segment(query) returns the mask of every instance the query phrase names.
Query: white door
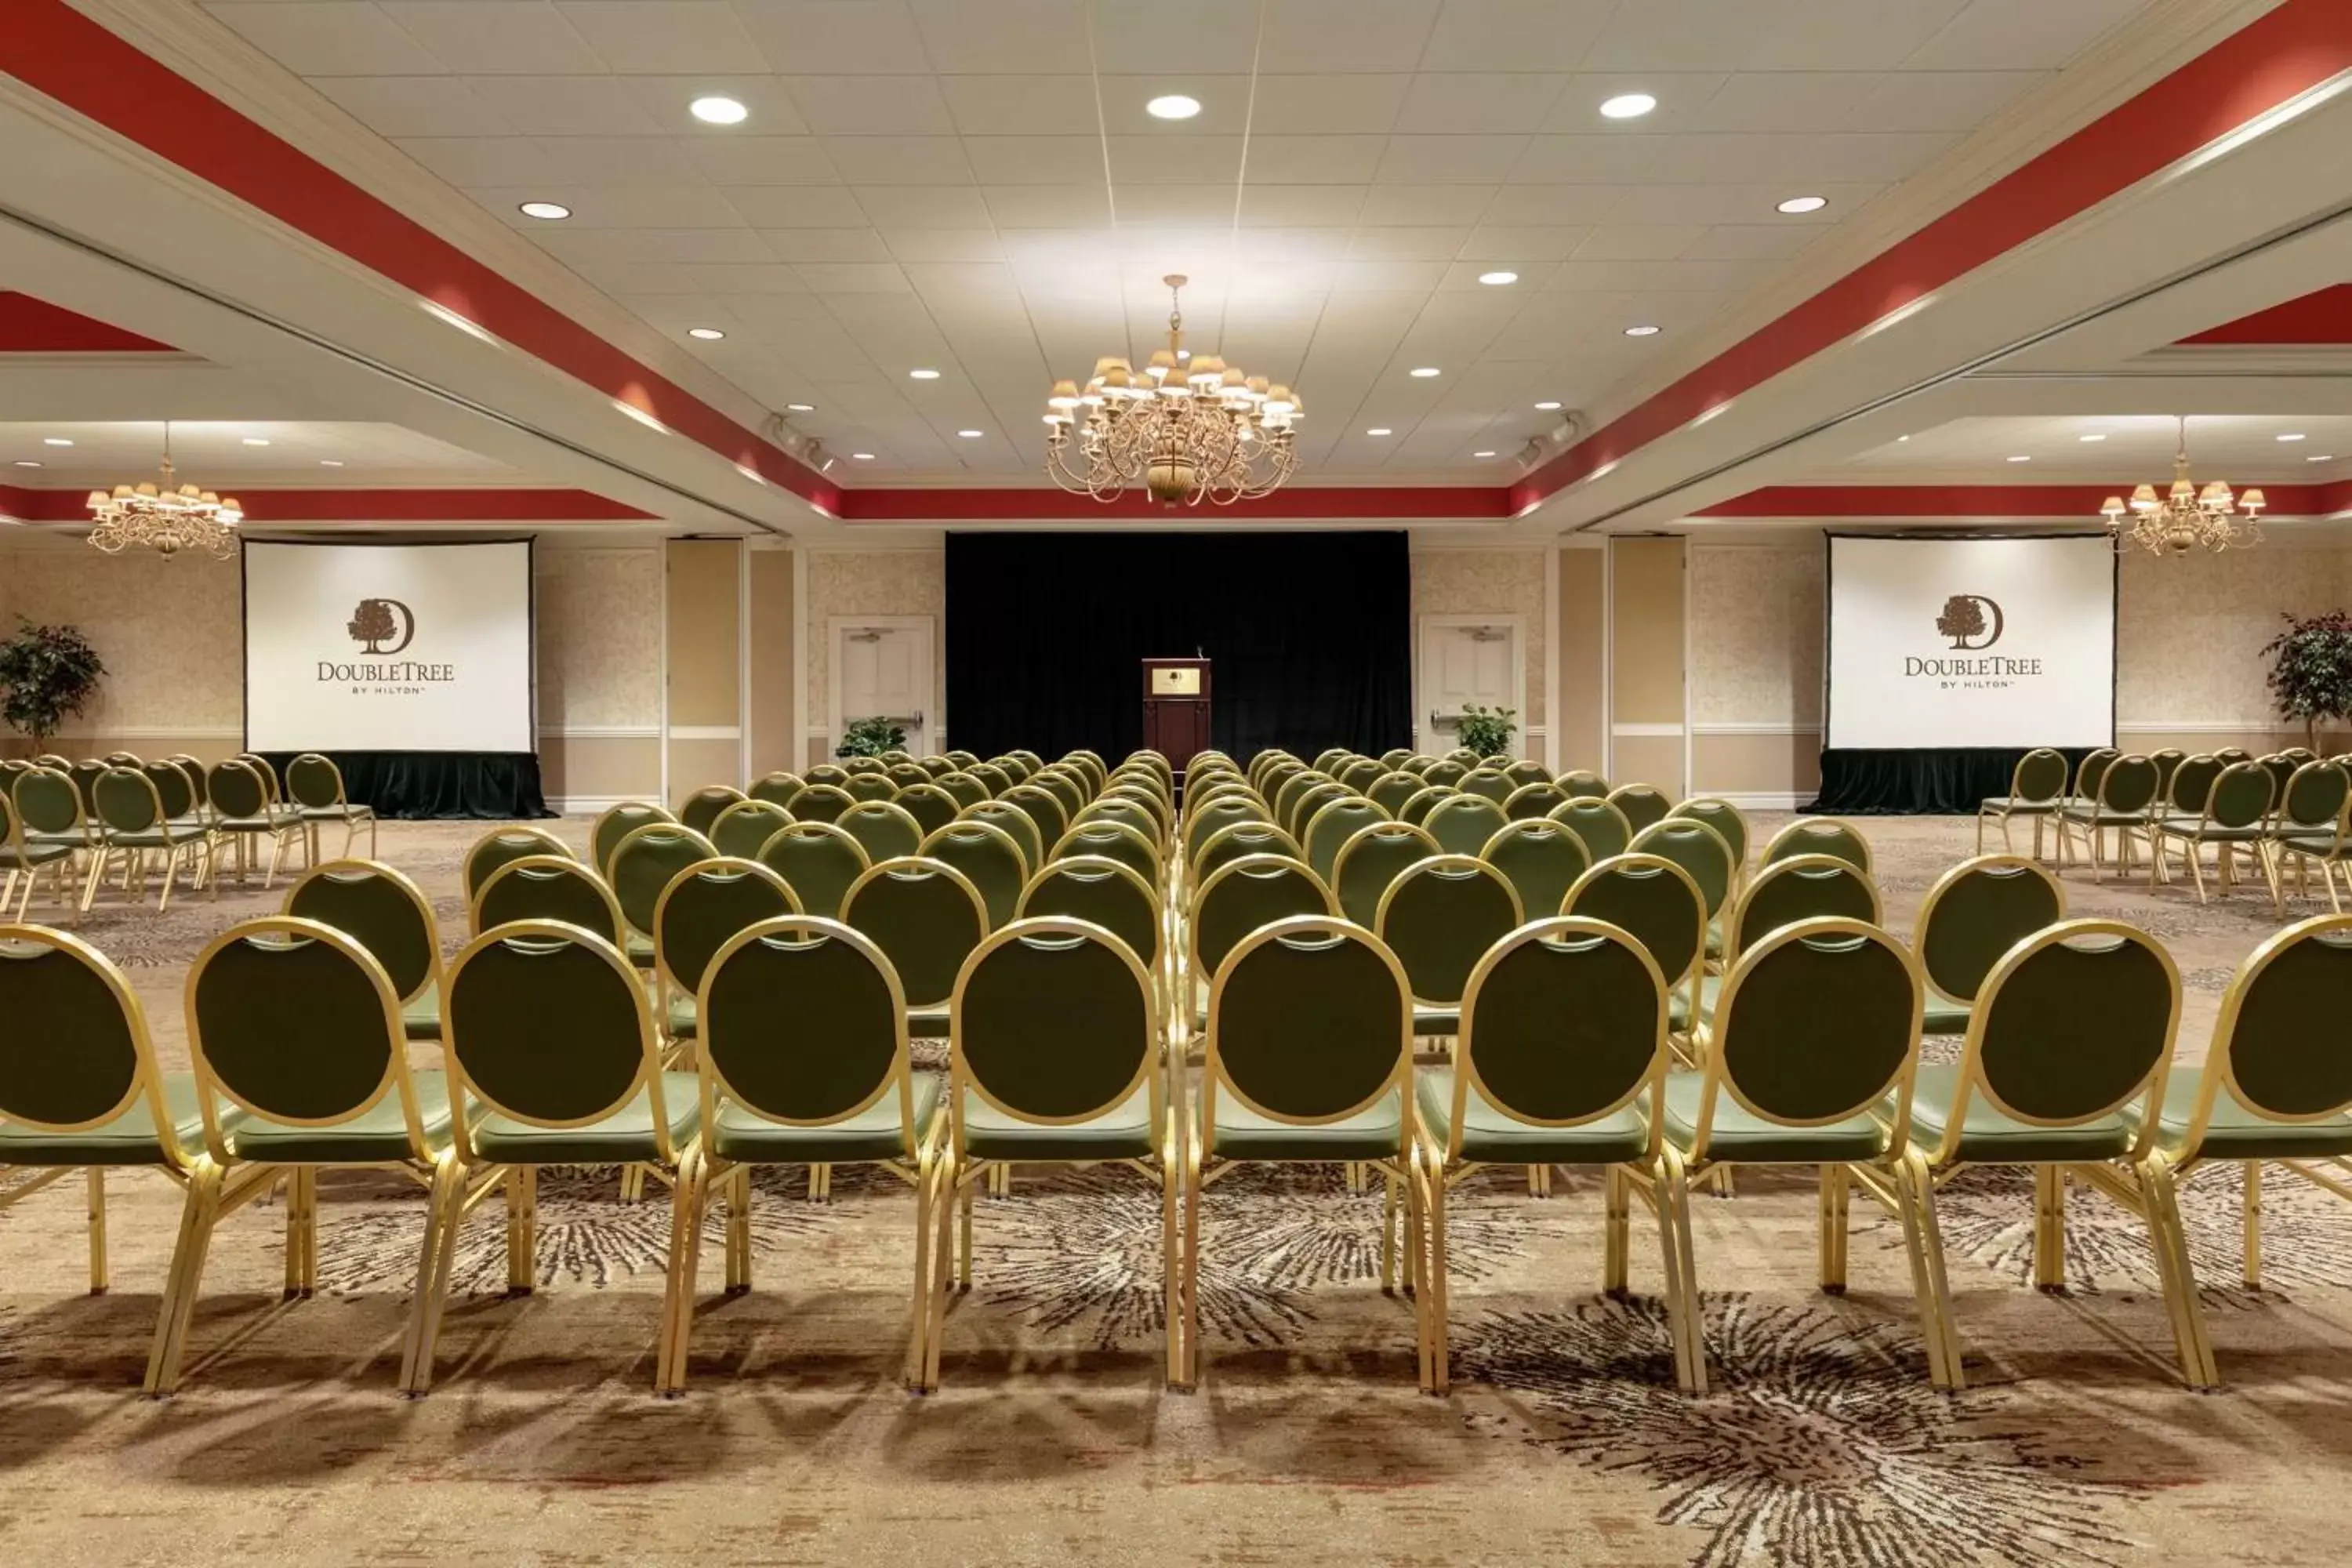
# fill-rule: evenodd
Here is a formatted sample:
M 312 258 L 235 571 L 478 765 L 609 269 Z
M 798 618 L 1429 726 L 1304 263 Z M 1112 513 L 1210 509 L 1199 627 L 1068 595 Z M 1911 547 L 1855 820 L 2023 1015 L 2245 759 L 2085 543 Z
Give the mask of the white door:
M 1419 749 L 1438 755 L 1457 745 L 1458 719 L 1467 705 L 1514 710 L 1519 728 L 1510 747 L 1514 755 L 1528 754 L 1517 627 L 1515 621 L 1432 616 L 1422 619 L 1419 710 L 1416 719 Z
M 852 721 L 875 716 L 886 717 L 907 731 L 906 749 L 919 756 L 929 753 L 934 716 L 933 630 L 929 617 L 873 617 L 833 622 L 834 709 L 831 718 L 835 742 Z

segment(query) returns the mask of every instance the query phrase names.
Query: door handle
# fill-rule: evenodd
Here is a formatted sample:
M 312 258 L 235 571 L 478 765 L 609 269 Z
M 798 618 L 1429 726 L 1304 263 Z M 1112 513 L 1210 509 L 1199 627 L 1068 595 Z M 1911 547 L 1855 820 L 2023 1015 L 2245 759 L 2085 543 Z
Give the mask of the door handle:
M 1458 727 L 1461 716 L 1457 714 L 1446 714 L 1433 709 L 1429 716 L 1432 728 L 1437 728 L 1453 726 Z

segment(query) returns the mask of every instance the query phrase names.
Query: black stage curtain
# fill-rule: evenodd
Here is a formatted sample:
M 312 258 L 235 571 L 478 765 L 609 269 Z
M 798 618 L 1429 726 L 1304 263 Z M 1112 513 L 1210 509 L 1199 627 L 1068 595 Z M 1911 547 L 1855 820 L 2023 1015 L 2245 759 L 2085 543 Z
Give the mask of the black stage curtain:
M 516 820 L 553 816 L 544 799 L 538 753 L 365 752 L 324 753 L 339 767 L 350 802 L 372 806 L 381 818 Z M 297 753 L 275 753 L 266 757 L 281 776 Z
M 1333 744 L 1372 754 L 1411 742 L 1411 608 L 1407 536 L 1402 531 L 1175 533 L 950 532 L 946 543 L 948 735 L 955 746 L 986 755 L 1025 746 L 1050 757 L 1087 746 L 1115 761 L 1141 745 L 1144 658 L 1204 656 L 1211 659 L 1212 742 L 1239 759 L 1273 745 L 1308 756 Z
M 1946 748 L 1938 749 L 1825 749 L 1821 754 L 1822 783 L 1819 798 L 1801 810 L 1835 816 L 1887 815 L 1975 815 L 1983 801 L 2009 795 L 2016 765 L 2030 748 Z M 2088 749 L 2061 749 L 2072 773 Z

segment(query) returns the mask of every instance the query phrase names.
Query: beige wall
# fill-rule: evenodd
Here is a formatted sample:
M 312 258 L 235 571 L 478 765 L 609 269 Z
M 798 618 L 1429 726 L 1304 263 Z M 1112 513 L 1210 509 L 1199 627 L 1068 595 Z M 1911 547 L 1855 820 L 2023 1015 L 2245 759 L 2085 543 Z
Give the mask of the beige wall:
M 1559 551 L 1558 612 L 1559 629 L 1557 689 L 1551 710 L 1559 770 L 1604 770 L 1608 752 L 1606 612 L 1606 553 L 1602 548 L 1569 547 Z
M 750 684 L 747 706 L 751 728 L 746 742 L 747 775 L 753 779 L 777 770 L 793 769 L 803 747 L 796 733 L 800 626 L 795 612 L 795 574 L 802 558 L 784 550 L 754 548 L 748 555 L 750 611 L 748 665 Z
M 1610 734 L 1607 775 L 1613 783 L 1644 781 L 1674 795 L 1684 792 L 1686 691 L 1685 675 L 1685 542 L 1679 538 L 1612 538 L 1608 546 Z
M 2272 716 L 2260 649 L 2279 628 L 2281 613 L 2309 614 L 2352 603 L 2352 547 L 2274 540 L 2252 552 L 2172 561 L 2134 552 L 2122 558 L 2118 584 L 2117 742 L 2129 749 L 2209 751 L 2233 744 L 2260 752 L 2303 741 L 2301 732 Z M 1690 669 L 1695 793 L 1807 795 L 1817 786 L 1823 663 L 1825 549 L 1819 532 L 1794 530 L 1788 543 L 1693 542 L 1689 551 L 1692 616 Z

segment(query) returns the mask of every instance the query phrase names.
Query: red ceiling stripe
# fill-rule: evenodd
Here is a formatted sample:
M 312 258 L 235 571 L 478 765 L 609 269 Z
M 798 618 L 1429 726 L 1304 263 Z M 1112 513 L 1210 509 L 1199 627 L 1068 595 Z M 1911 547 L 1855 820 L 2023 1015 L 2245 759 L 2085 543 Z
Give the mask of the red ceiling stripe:
M 835 509 L 835 487 L 775 447 L 379 199 L 223 103 L 60 0 L 11 0 L 7 25 L 0 27 L 0 69 L 419 294 L 460 313 L 502 339 L 607 395 L 638 407 L 696 442 L 830 510 Z
M 388 489 L 238 490 L 247 522 L 257 524 L 377 523 L 443 521 L 466 523 L 657 521 L 657 516 L 581 489 Z M 88 521 L 87 491 L 0 486 L 0 511 L 26 522 L 68 523 Z
M 2352 345 L 2352 283 L 2326 289 L 2182 340 L 2185 343 L 2198 345 Z
M 170 346 L 20 292 L 0 290 L 0 353 L 169 353 L 178 352 Z
M 2104 500 L 2130 490 L 2129 485 L 1783 486 L 1764 488 L 1705 508 L 1693 515 L 1718 519 L 1910 520 L 1980 518 L 2097 521 Z M 2324 518 L 2352 508 L 2352 480 L 2328 484 L 2282 484 L 2263 486 L 2272 515 Z
M 1507 490 L 1494 487 L 1385 488 L 1304 486 L 1231 506 L 1161 507 L 1132 490 L 1108 504 L 1057 489 L 860 489 L 843 491 L 845 521 L 871 523 L 928 521 L 1171 521 L 1348 520 L 1501 520 L 1507 517 Z
M 1531 504 L 1624 457 L 2004 253 L 2352 67 L 2352 8 L 2343 0 L 2288 0 L 2111 112 L 2051 148 L 1523 479 L 1513 489 L 1513 510 Z

